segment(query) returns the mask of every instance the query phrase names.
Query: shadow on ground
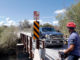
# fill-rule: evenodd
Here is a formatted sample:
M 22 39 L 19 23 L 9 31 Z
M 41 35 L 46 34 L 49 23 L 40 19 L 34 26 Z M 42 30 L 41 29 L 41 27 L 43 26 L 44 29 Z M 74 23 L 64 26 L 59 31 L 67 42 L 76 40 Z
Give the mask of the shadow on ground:
M 61 49 L 67 49 L 68 46 L 66 45 L 62 45 L 64 46 L 49 46 L 46 48 L 51 49 L 55 49 L 55 50 L 59 49 L 63 50 Z

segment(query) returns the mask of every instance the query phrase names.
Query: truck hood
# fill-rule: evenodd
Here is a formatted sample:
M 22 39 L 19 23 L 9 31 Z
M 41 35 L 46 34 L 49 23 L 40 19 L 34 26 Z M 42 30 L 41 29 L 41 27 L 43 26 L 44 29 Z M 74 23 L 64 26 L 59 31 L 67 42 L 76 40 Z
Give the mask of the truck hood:
M 41 34 L 48 35 L 64 35 L 62 33 L 58 32 L 44 32 Z

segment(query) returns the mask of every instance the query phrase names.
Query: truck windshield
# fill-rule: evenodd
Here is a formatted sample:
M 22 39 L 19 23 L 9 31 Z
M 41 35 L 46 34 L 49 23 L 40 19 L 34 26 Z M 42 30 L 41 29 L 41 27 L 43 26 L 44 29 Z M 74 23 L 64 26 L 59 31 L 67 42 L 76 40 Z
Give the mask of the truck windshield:
M 56 30 L 53 28 L 42 28 L 42 31 L 45 32 L 51 32 Z

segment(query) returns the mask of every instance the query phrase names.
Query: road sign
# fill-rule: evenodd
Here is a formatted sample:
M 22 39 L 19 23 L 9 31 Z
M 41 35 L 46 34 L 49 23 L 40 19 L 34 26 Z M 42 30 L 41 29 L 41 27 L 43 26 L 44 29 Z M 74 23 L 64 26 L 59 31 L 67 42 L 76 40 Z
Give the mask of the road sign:
M 39 12 L 38 11 L 34 11 L 34 20 L 39 20 Z
M 34 39 L 38 40 L 39 38 L 39 21 L 34 21 L 33 30 L 33 39 Z

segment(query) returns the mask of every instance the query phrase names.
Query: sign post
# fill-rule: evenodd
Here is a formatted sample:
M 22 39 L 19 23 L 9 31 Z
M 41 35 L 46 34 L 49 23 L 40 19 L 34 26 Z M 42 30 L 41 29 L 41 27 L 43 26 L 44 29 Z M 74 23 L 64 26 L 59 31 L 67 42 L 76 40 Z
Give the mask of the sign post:
M 39 12 L 35 11 L 34 12 L 34 20 L 35 20 L 37 21 L 34 21 L 33 30 L 33 39 L 36 40 L 36 48 L 39 49 L 39 21 L 36 20 L 40 20 L 39 19 Z

